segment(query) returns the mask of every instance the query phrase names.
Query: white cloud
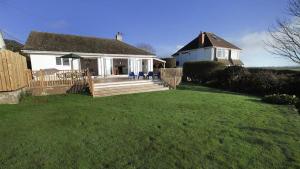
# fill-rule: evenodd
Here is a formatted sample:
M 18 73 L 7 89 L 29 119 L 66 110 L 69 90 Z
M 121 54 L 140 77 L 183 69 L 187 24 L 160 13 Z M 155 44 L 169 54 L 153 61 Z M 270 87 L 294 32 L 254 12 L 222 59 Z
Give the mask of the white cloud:
M 239 38 L 236 37 L 235 40 L 238 46 L 243 49 L 241 56 L 242 61 L 244 62 L 246 66 L 293 66 L 297 65 L 290 60 L 277 55 L 274 55 L 267 51 L 268 46 L 267 46 L 266 42 L 272 42 L 272 39 L 268 31 L 261 31 L 259 32 L 255 32 L 247 33 L 242 36 Z M 295 25 L 299 25 L 300 20 L 298 19 L 300 18 L 293 18 L 289 21 L 291 26 Z
M 276 55 L 270 54 L 266 49 L 267 47 L 265 42 L 271 39 L 271 38 L 268 32 L 263 31 L 261 32 L 254 32 L 243 35 L 240 39 L 236 40 L 237 44 L 240 48 L 242 48 L 241 60 L 245 63 L 245 66 L 290 66 L 295 65 L 294 63 L 287 59 Z

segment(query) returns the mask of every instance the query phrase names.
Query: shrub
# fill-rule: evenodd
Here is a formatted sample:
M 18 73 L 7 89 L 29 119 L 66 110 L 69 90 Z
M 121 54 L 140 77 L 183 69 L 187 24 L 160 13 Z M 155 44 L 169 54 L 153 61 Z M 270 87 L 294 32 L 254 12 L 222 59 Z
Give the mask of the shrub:
M 264 71 L 262 72 L 248 74 L 241 79 L 240 84 L 241 84 L 240 89 L 248 93 L 260 95 L 264 95 L 274 93 L 280 93 L 279 90 L 281 87 L 281 83 L 280 78 L 273 73 L 272 72 Z
M 283 89 L 287 90 L 286 91 L 286 93 L 290 94 L 294 94 L 299 97 L 300 97 L 300 76 L 294 76 L 290 77 L 287 77 L 289 78 L 284 81 L 285 82 L 285 86 L 284 84 Z
M 240 86 L 240 80 L 245 76 L 249 74 L 248 70 L 246 68 L 239 66 L 229 66 L 231 67 L 227 67 L 223 70 L 220 70 L 216 71 L 213 75 L 213 81 L 217 82 L 216 85 L 220 87 L 232 90 L 237 90 Z
M 295 105 L 298 110 L 298 111 L 300 115 L 300 101 L 298 101 Z
M 295 95 L 279 94 L 275 94 L 271 95 L 267 95 L 262 98 L 262 102 L 263 101 L 267 103 L 275 104 L 286 105 L 292 105 L 296 104 L 299 100 L 298 99 Z
M 217 71 L 225 68 L 225 66 L 223 63 L 212 61 L 199 61 L 197 62 L 188 62 L 184 63 L 183 68 L 183 74 L 184 80 L 189 79 L 193 82 L 197 82 L 204 83 L 212 79 L 212 74 Z
M 176 68 L 176 58 L 163 58 L 162 60 L 166 61 L 165 66 L 165 68 Z

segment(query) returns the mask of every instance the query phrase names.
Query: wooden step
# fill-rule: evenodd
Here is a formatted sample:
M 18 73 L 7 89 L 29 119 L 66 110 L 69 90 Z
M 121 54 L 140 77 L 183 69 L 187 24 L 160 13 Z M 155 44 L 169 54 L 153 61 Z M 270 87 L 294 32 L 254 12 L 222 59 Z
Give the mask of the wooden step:
M 163 86 L 161 81 L 159 80 L 129 80 L 127 81 L 116 82 L 100 83 L 95 83 L 94 86 L 94 97 L 100 97 L 118 95 L 126 94 L 141 93 L 147 92 L 160 91 L 169 90 L 169 88 Z
M 97 88 L 101 88 L 109 86 L 125 86 L 132 85 L 147 84 L 161 84 L 162 82 L 158 80 L 127 80 L 129 81 L 116 82 L 100 83 L 94 83 L 94 87 Z
M 119 86 L 110 86 L 98 88 L 99 87 L 95 88 L 94 89 L 95 92 L 100 91 L 114 90 L 118 90 L 123 89 L 132 90 L 141 88 L 156 87 L 164 87 L 164 86 L 156 84 L 141 84 L 137 85 L 133 85 Z
M 112 96 L 119 95 L 128 94 L 143 93 L 149 92 L 164 91 L 169 90 L 169 88 L 163 87 L 161 88 L 157 88 L 138 90 L 131 90 L 123 91 L 119 91 L 108 93 L 98 93 L 96 92 L 94 96 L 95 97 L 99 97 Z
M 104 88 L 100 90 L 99 89 L 94 92 L 96 93 L 110 93 L 119 92 L 134 91 L 140 91 L 150 89 L 157 89 L 164 88 L 163 86 L 159 85 L 146 85 L 142 86 L 136 87 L 138 86 L 131 87 L 133 86 L 118 88 Z

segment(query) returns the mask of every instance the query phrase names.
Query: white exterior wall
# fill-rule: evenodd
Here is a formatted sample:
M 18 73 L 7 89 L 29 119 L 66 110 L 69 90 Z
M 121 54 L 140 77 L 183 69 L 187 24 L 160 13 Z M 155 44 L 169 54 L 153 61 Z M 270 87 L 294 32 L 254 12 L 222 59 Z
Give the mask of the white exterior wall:
M 194 61 L 208 61 L 213 60 L 214 52 L 214 48 L 210 47 L 211 48 L 201 48 L 193 50 L 187 51 L 181 53 L 177 56 L 176 57 L 176 61 L 179 62 L 179 66 L 182 67 L 185 62 Z
M 4 49 L 5 48 L 5 44 L 3 36 L 1 32 L 0 33 L 0 49 Z
M 142 60 L 147 58 L 148 62 L 148 71 L 153 71 L 153 58 L 148 57 L 150 58 L 129 57 L 96 57 L 98 58 L 94 61 L 97 61 L 98 65 L 98 75 L 101 76 L 110 76 L 111 74 L 113 58 L 121 58 L 128 59 L 129 72 L 133 72 L 137 75 L 141 70 L 142 72 Z M 69 59 L 70 61 L 70 65 L 56 65 L 56 57 L 61 57 L 62 55 L 39 54 L 38 54 L 30 54 L 31 63 L 33 71 L 37 71 L 41 69 L 50 69 L 67 70 L 71 70 L 71 59 Z M 73 62 L 73 69 L 75 70 L 79 70 L 80 65 L 79 67 L 80 62 L 79 59 L 74 59 Z M 86 56 L 81 56 L 84 58 L 90 58 L 92 57 Z
M 67 70 L 71 70 L 71 59 L 69 59 L 70 61 L 70 65 L 56 65 L 56 57 L 60 57 L 63 55 L 52 55 L 30 54 L 31 63 L 32 67 L 32 70 L 35 71 L 42 69 L 50 69 Z M 79 70 L 79 59 L 74 59 L 73 62 L 73 69 L 75 70 Z

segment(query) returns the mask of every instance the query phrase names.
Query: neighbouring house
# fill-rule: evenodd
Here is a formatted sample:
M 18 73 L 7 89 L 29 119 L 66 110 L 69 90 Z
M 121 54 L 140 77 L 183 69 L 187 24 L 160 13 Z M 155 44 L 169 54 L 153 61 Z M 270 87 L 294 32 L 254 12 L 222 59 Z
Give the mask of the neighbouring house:
M 180 67 L 182 67 L 185 62 L 196 61 L 214 61 L 221 62 L 229 66 L 234 65 L 243 65 L 243 63 L 240 59 L 240 57 L 241 49 L 238 47 L 216 35 L 212 33 L 206 32 L 201 32 L 196 38 L 179 50 L 174 54 L 172 56 L 176 58 L 176 65 Z
M 109 39 L 72 35 L 41 32 L 40 32 L 32 31 L 29 36 L 22 51 L 30 56 L 32 71 L 44 69 L 71 70 L 71 65 L 74 70 L 78 70 L 89 69 L 93 76 L 106 77 L 117 77 L 128 76 L 129 73 L 133 72 L 137 74 L 140 72 L 149 73 L 147 72 L 155 71 L 153 66 L 159 64 L 164 65 L 165 61 L 158 59 L 156 55 L 137 48 L 124 42 L 121 33 L 117 34 L 115 39 Z M 80 56 L 80 59 L 62 58 L 63 55 L 74 54 Z

